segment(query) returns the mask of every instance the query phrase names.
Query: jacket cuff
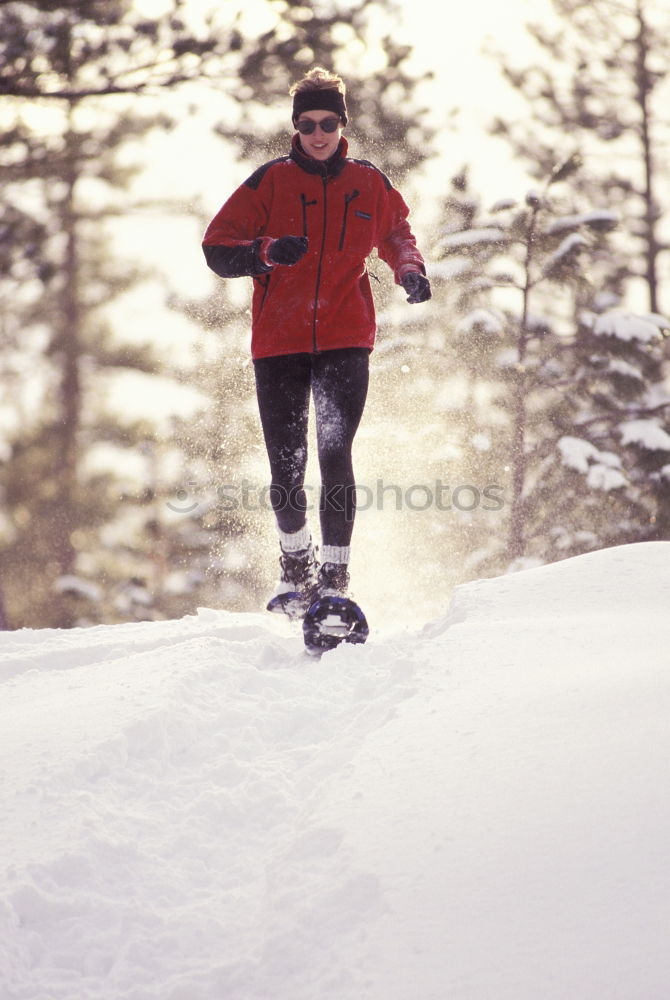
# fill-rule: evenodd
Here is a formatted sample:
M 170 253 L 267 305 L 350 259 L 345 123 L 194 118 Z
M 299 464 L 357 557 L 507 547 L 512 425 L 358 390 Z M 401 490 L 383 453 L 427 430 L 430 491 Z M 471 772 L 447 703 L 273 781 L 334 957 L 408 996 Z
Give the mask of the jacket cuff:
M 260 241 L 257 250 L 257 255 L 260 262 L 267 268 L 273 268 L 273 263 L 267 256 L 270 247 L 274 241 L 274 239 L 270 237 L 263 237 Z
M 395 278 L 398 284 L 402 283 L 402 280 L 406 274 L 414 272 L 415 273 L 425 274 L 425 269 L 420 268 L 417 264 L 412 263 L 408 263 L 397 266 Z
M 229 278 L 245 276 L 253 276 L 267 273 L 272 270 L 272 266 L 263 264 L 259 257 L 259 250 L 262 239 L 258 238 L 252 241 L 242 241 L 232 246 L 221 244 L 211 245 L 203 244 L 203 251 L 208 265 L 215 273 L 224 278 Z

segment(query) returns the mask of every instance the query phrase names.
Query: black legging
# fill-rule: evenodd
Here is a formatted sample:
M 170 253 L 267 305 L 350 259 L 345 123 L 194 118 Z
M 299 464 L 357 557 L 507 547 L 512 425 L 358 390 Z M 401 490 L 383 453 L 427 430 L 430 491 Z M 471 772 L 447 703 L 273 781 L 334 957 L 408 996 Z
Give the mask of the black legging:
M 305 525 L 307 507 L 304 483 L 307 460 L 307 443 L 310 390 L 313 394 L 315 407 L 318 455 L 322 481 L 320 503 L 321 540 L 324 545 L 346 546 L 350 544 L 355 513 L 355 483 L 351 456 L 353 440 L 361 419 L 367 394 L 369 350 L 364 348 L 344 348 L 313 354 L 303 353 L 257 359 L 254 364 L 259 409 L 272 477 L 271 500 L 280 530 L 287 533 L 297 532 Z

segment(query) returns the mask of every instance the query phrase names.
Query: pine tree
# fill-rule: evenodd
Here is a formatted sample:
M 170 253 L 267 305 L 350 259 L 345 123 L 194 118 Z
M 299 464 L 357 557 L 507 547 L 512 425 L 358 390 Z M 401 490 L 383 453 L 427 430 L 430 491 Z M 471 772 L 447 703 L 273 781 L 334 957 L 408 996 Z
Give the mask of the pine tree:
M 667 120 L 664 114 L 670 86 L 670 21 L 666 13 L 649 0 L 552 0 L 560 24 L 557 31 L 534 24 L 528 29 L 540 48 L 543 63 L 520 69 L 503 57 L 503 72 L 510 83 L 527 99 L 534 124 L 530 130 L 526 122 L 510 122 L 501 116 L 493 123 L 494 132 L 509 140 L 516 154 L 527 160 L 539 177 L 546 175 L 555 159 L 556 150 L 570 146 L 581 152 L 586 166 L 575 183 L 589 201 L 606 194 L 609 205 L 621 218 L 621 239 L 612 243 L 617 255 L 606 267 L 611 279 L 617 267 L 626 276 L 643 280 L 650 312 L 662 312 L 662 257 L 668 250 L 661 233 L 669 209 L 667 197 Z
M 637 421 L 648 409 L 648 386 L 659 378 L 663 321 L 656 316 L 634 318 L 606 307 L 611 303 L 590 284 L 586 262 L 602 250 L 617 220 L 608 208 L 578 211 L 565 182 L 574 175 L 580 163 L 574 156 L 551 172 L 541 191 L 530 191 L 522 206 L 511 200 L 498 201 L 488 216 L 481 214 L 477 202 L 470 198 L 460 224 L 442 238 L 442 251 L 449 260 L 461 263 L 461 321 L 457 329 L 459 352 L 469 377 L 477 379 L 481 403 L 474 408 L 475 418 L 493 446 L 482 456 L 493 463 L 483 475 L 495 475 L 502 465 L 507 471 L 507 538 L 490 547 L 485 566 L 498 569 L 527 557 L 545 561 L 608 544 L 649 537 L 649 523 L 659 512 L 653 476 L 664 466 L 663 438 L 656 434 L 655 474 L 647 474 L 627 443 L 624 424 Z M 575 322 L 574 301 L 590 302 Z
M 519 70 L 504 62 L 506 78 L 527 98 L 535 125 L 530 131 L 524 123 L 495 122 L 494 130 L 510 141 L 516 153 L 546 172 L 557 148 L 569 142 L 582 151 L 584 166 L 574 183 L 588 201 L 605 200 L 620 218 L 620 226 L 600 260 L 592 262 L 593 277 L 613 302 L 639 301 L 641 288 L 652 317 L 662 315 L 665 289 L 663 261 L 668 249 L 664 232 L 668 225 L 667 172 L 668 124 L 664 111 L 670 91 L 668 13 L 647 0 L 552 0 L 559 22 L 559 31 L 551 31 L 536 25 L 529 28 L 543 55 L 544 64 Z M 640 467 L 647 467 L 646 488 L 655 494 L 649 513 L 654 538 L 670 538 L 670 516 L 663 450 L 647 449 L 639 442 L 629 445 Z M 664 384 L 667 373 L 667 350 L 658 345 L 652 349 L 663 354 L 666 362 L 655 366 L 657 382 L 646 386 L 650 412 L 663 435 L 670 429 Z M 589 304 L 576 302 L 575 323 L 579 322 L 580 309 Z M 646 439 L 660 441 L 659 434 Z
M 111 476 L 86 476 L 82 469 L 89 446 L 106 440 L 123 450 L 133 446 L 99 402 L 109 379 L 124 371 L 155 371 L 157 363 L 147 350 L 118 346 L 104 315 L 104 307 L 142 274 L 138 269 L 109 262 L 101 222 L 106 210 L 89 210 L 80 191 L 93 179 L 109 187 L 126 181 L 100 151 L 119 146 L 118 123 L 79 130 L 73 108 L 68 110 L 65 130 L 44 144 L 45 156 L 25 165 L 40 193 L 40 217 L 47 219 L 47 234 L 34 252 L 39 265 L 30 284 L 12 282 L 4 291 L 18 295 L 18 304 L 11 307 L 15 328 L 11 339 L 26 371 L 26 356 L 31 356 L 29 371 L 22 378 L 25 393 L 40 385 L 40 404 L 19 418 L 12 443 L 12 457 L 5 469 L 7 506 L 17 528 L 4 556 L 12 568 L 12 621 L 72 625 L 68 596 L 62 589 L 52 592 L 55 579 L 76 576 L 79 562 L 89 560 L 100 527 L 114 515 L 117 504 Z M 145 127 L 145 123 L 126 119 L 123 128 L 126 135 Z
M 118 345 L 104 313 L 117 294 L 142 276 L 142 271 L 110 259 L 104 221 L 119 212 L 118 199 L 132 173 L 119 165 L 118 153 L 124 142 L 169 122 L 154 112 L 143 115 L 123 97 L 152 93 L 201 76 L 206 60 L 220 58 L 214 35 L 197 36 L 182 17 L 183 4 L 175 0 L 166 14 L 155 19 L 138 15 L 129 0 L 82 0 L 75 5 L 43 0 L 34 4 L 10 3 L 0 8 L 0 87 L 7 107 L 0 168 L 5 194 L 0 224 L 12 240 L 0 289 L 10 317 L 3 325 L 2 336 L 21 363 L 10 372 L 15 429 L 3 480 L 8 514 L 4 548 L 4 578 L 10 624 L 70 625 L 81 619 L 84 604 L 97 618 L 115 615 L 104 594 L 128 573 L 128 566 L 111 557 L 104 540 L 106 527 L 128 513 L 119 507 L 119 488 L 115 475 L 88 472 L 85 462 L 93 445 L 105 441 L 128 453 L 141 439 L 119 425 L 100 402 L 110 378 L 125 371 L 155 372 L 158 363 L 148 350 Z

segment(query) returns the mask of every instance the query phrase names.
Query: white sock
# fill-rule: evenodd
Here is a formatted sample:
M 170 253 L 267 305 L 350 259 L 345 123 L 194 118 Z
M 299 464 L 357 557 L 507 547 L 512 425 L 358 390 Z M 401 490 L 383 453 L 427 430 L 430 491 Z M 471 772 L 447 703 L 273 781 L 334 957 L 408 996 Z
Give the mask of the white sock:
M 341 546 L 323 545 L 321 551 L 321 562 L 324 563 L 348 564 L 350 560 L 350 546 Z
M 286 533 L 278 529 L 279 539 L 281 547 L 284 552 L 294 552 L 307 549 L 311 541 L 311 534 L 307 523 L 304 527 L 293 533 Z

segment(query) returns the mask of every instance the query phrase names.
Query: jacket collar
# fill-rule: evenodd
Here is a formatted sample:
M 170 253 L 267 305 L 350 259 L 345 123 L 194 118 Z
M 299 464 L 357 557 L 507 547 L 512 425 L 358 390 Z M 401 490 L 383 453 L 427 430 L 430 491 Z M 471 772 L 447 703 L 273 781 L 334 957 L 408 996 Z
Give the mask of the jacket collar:
M 342 137 L 335 153 L 327 161 L 319 161 L 307 155 L 302 148 L 300 141 L 299 133 L 296 132 L 293 137 L 290 158 L 303 170 L 308 173 L 315 174 L 325 177 L 333 177 L 338 175 L 346 164 L 348 145 L 346 138 Z

